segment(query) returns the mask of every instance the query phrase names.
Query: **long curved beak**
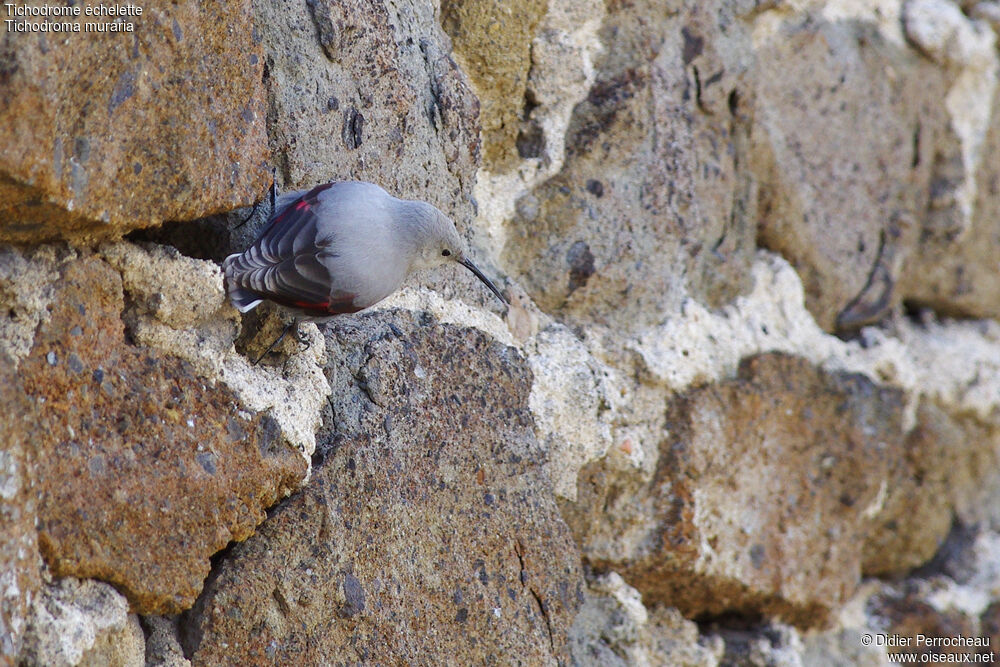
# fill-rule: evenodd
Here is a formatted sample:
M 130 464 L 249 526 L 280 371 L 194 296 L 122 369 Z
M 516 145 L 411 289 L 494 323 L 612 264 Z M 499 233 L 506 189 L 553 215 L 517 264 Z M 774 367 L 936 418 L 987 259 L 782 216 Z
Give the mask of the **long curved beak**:
M 463 259 L 459 262 L 471 271 L 492 291 L 503 304 L 509 306 L 509 302 L 504 297 L 498 289 L 482 272 L 470 259 Z

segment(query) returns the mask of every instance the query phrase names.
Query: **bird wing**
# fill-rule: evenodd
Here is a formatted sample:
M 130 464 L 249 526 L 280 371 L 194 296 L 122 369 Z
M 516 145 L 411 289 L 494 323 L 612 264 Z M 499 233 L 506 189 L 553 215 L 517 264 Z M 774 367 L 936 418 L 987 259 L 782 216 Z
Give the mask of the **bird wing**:
M 320 193 L 332 186 L 328 182 L 303 193 L 283 194 L 268 225 L 251 247 L 243 253 L 229 256 L 223 264 L 231 298 L 243 312 L 256 306 L 262 298 L 318 316 L 356 312 L 361 308 L 354 306 L 355 294 L 333 288 L 328 263 L 338 255 L 327 238 L 319 239 L 317 208 Z

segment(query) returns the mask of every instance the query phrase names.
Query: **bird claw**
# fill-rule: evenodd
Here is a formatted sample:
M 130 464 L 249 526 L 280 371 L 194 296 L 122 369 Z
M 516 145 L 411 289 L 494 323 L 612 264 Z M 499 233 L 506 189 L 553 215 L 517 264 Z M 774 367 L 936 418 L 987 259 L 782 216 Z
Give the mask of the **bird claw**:
M 306 332 L 305 332 L 297 328 L 296 326 L 295 335 L 298 342 L 302 347 L 301 352 L 309 349 L 311 345 L 311 339 Z

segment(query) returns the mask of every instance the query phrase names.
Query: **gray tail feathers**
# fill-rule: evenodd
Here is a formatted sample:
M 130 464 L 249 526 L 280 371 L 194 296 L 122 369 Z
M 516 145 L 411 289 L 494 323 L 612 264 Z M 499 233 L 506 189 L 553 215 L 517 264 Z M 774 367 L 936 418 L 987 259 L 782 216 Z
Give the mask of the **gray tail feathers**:
M 263 299 L 256 293 L 241 287 L 237 285 L 231 274 L 231 270 L 233 263 L 241 254 L 234 254 L 227 257 L 223 263 L 223 269 L 225 277 L 225 285 L 228 296 L 235 307 L 242 313 L 248 312 L 261 303 Z

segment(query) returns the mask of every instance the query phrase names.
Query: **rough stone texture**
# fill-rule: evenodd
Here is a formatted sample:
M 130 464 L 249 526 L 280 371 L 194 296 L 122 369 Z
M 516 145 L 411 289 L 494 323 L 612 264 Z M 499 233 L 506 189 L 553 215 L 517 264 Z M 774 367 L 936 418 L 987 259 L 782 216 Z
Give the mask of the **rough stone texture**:
M 104 244 L 100 249 L 102 258 L 121 274 L 122 284 L 128 303 L 122 318 L 132 339 L 137 343 L 158 349 L 188 360 L 202 376 L 213 377 L 222 373 L 226 353 L 232 344 L 237 326 L 236 312 L 225 299 L 221 273 L 216 265 L 186 257 L 170 247 L 147 244 L 141 247 L 126 243 Z M 228 317 L 217 317 L 221 311 Z
M 190 667 L 190 661 L 184 656 L 179 637 L 178 617 L 169 617 L 149 616 L 142 619 L 143 627 L 146 633 L 145 658 L 146 667 Z
M 571 631 L 573 665 L 601 667 L 667 664 L 679 667 L 701 667 L 705 665 L 718 665 L 725 645 L 718 637 L 701 635 L 696 624 L 684 618 L 676 609 L 659 606 L 648 610 L 643 605 L 639 592 L 627 585 L 617 573 L 612 572 L 593 581 L 587 591 L 585 603 L 578 613 Z
M 56 267 L 60 253 L 66 259 L 66 253 L 63 248 L 52 246 L 43 246 L 28 253 L 22 253 L 10 247 L 0 247 L 0 301 L 7 315 L 0 319 L 0 349 L 16 363 L 29 352 L 37 325 L 49 316 L 47 307 L 52 298 L 52 284 L 58 274 Z
M 1000 242 L 1000 162 L 993 157 L 1000 154 L 1000 88 L 998 88 L 992 103 L 993 113 L 981 151 L 983 157 L 976 181 L 976 196 L 968 224 L 964 226 L 954 204 L 943 212 L 932 207 L 926 214 L 925 228 L 933 232 L 932 222 L 948 213 L 957 220 L 944 226 L 951 228 L 941 232 L 924 234 L 925 242 L 920 245 L 917 254 L 907 269 L 907 297 L 914 302 L 943 313 L 967 317 L 996 317 L 1000 311 L 1000 281 L 996 280 L 996 250 Z M 939 178 L 946 184 L 950 182 L 943 173 Z
M 481 106 L 484 167 L 494 171 L 502 171 L 514 165 L 520 152 L 522 158 L 530 139 L 530 130 L 521 129 L 522 112 L 531 102 L 525 97 L 532 56 L 531 52 L 532 42 L 549 3 L 532 0 L 505 2 L 494 0 L 476 0 L 472 2 L 445 0 L 441 6 L 441 24 L 452 40 L 459 62 L 477 90 Z
M 895 461 L 896 470 L 891 473 L 876 517 L 877 523 L 866 539 L 863 569 L 866 575 L 883 575 L 902 574 L 928 561 L 934 555 L 956 518 L 966 525 L 997 525 L 1000 513 L 995 500 L 1000 488 L 1000 429 L 969 415 L 951 416 L 933 401 L 924 401 L 918 410 L 916 426 L 907 437 L 902 448 L 902 457 Z
M 1000 140 L 1000 85 L 1000 64 L 996 56 L 997 37 L 985 22 L 971 20 L 952 3 L 939 0 L 908 0 L 902 9 L 907 38 L 949 76 L 949 88 L 942 102 L 949 113 L 949 125 L 957 140 L 958 155 L 952 144 L 938 149 L 927 205 L 921 217 L 921 244 L 918 257 L 909 272 L 914 286 L 907 289 L 908 298 L 931 306 L 940 312 L 968 317 L 997 317 L 999 302 L 995 279 L 995 255 L 987 251 L 1000 237 L 996 214 L 998 167 L 993 156 Z
M 442 324 L 400 311 L 337 320 L 327 335 L 330 352 L 328 373 L 335 387 L 322 436 L 326 460 L 303 491 L 289 499 L 254 536 L 225 555 L 188 622 L 187 640 L 193 664 L 311 664 L 341 661 L 424 663 L 444 658 L 468 665 L 515 657 L 529 664 L 552 664 L 567 657 L 567 633 L 583 592 L 577 552 L 558 513 L 544 471 L 544 453 L 535 439 L 527 403 L 531 377 L 525 361 L 516 352 L 475 331 Z
M 945 312 L 981 317 L 996 315 L 996 282 L 984 276 L 996 268 L 987 249 L 997 242 L 996 225 L 987 213 L 995 194 L 976 202 L 997 168 L 981 158 L 991 154 L 983 139 L 988 129 L 996 135 L 996 102 L 990 103 L 997 85 L 993 34 L 982 24 L 970 23 L 951 2 L 916 0 L 865 8 L 835 4 L 794 13 L 771 10 L 755 20 L 757 121 L 753 131 L 753 168 L 761 183 L 761 243 L 789 257 L 805 283 L 808 307 L 824 330 L 852 331 L 883 318 L 903 300 L 920 301 Z
M 715 665 L 760 667 L 818 665 L 881 667 L 901 662 L 888 660 L 895 651 L 913 654 L 909 662 L 929 664 L 972 664 L 960 653 L 991 653 L 996 661 L 996 604 L 986 604 L 996 590 L 997 533 L 972 529 L 956 530 L 932 566 L 907 579 L 891 583 L 867 580 L 838 613 L 836 627 L 803 633 L 783 622 L 722 618 L 696 624 L 681 618 L 676 611 L 658 606 L 647 608 L 640 603 L 637 591 L 623 584 L 615 572 L 595 579 L 588 590 L 587 600 L 574 625 L 573 661 L 581 665 Z M 926 642 L 961 638 L 981 645 L 929 647 Z M 927 661 L 931 652 L 948 657 Z M 924 645 L 917 646 L 918 633 L 924 635 Z M 887 638 L 897 643 L 888 647 Z
M 0 50 L 0 89 L 20 86 L 0 103 L 11 139 L 0 153 L 0 199 L 16 203 L 29 185 L 41 194 L 32 214 L 62 220 L 65 234 L 109 211 L 108 235 L 161 219 L 168 208 L 223 214 L 87 248 L 95 233 L 77 232 L 73 246 L 37 245 L 50 231 L 20 227 L 24 213 L 0 213 L 0 227 L 22 234 L 29 247 L 0 250 L 0 355 L 17 377 L 0 391 L 0 413 L 28 416 L 1 427 L 40 447 L 0 444 L 0 563 L 9 568 L 0 597 L 5 657 L 23 653 L 40 583 L 34 521 L 43 508 L 42 545 L 51 545 L 53 495 L 80 534 L 115 518 L 141 489 L 140 519 L 87 543 L 134 582 L 175 566 L 159 596 L 198 593 L 212 552 L 249 530 L 311 459 L 313 484 L 273 509 L 259 534 L 217 556 L 201 606 L 184 614 L 185 648 L 199 662 L 482 662 L 491 651 L 501 661 L 595 664 L 886 665 L 887 647 L 862 645 L 865 633 L 928 632 L 997 637 L 1000 602 L 1000 325 L 997 316 L 1000 197 L 997 3 L 972 0 L 772 1 L 556 0 L 535 3 L 326 0 L 280 4 L 261 0 L 219 9 L 153 2 L 138 34 L 74 82 L 43 67 L 70 56 L 47 35 L 6 35 Z M 283 190 L 337 178 L 372 179 L 398 195 L 429 200 L 453 216 L 479 262 L 513 301 L 505 312 L 466 270 L 427 272 L 369 314 L 336 322 L 327 340 L 314 325 L 252 366 L 283 324 L 271 312 L 243 318 L 225 300 L 217 261 L 248 244 L 268 215 L 266 200 L 248 224 L 233 207 L 263 195 L 264 130 Z M 175 618 L 143 619 L 148 663 L 188 665 Z M 106 662 L 112 642 L 132 651 L 135 618 L 76 652 Z M 96 38 L 80 48 L 85 64 L 118 38 Z M 205 453 L 214 451 L 218 487 L 203 482 Z M 257 443 L 285 453 L 283 440 L 300 451 L 276 460 L 256 452 Z M 58 627 L 84 638 L 89 621 L 81 616 Z M 89 450 L 115 449 L 102 472 Z M 31 178 L 11 175 L 9 164 L 38 167 Z M 228 443 L 231 416 L 247 436 Z M 87 192 L 69 212 L 68 187 Z M 89 336 L 87 318 L 111 335 Z M 37 110 L 9 105 L 38 98 Z
M 146 663 L 144 659 L 145 647 L 145 637 L 137 616 L 129 615 L 124 626 L 116 631 L 108 632 L 98 635 L 92 648 L 83 654 L 79 664 L 88 667 L 143 667 Z
M 264 517 L 263 510 L 288 492 L 305 473 L 305 463 L 297 452 L 285 446 L 276 424 L 264 415 L 248 416 L 241 411 L 237 397 L 223 386 L 208 386 L 188 364 L 148 348 L 126 345 L 121 315 L 124 305 L 121 276 L 94 255 L 65 264 L 54 287 L 48 320 L 39 326 L 31 351 L 18 367 L 25 391 L 36 406 L 39 539 L 43 555 L 55 575 L 99 578 L 119 586 L 138 612 L 178 612 L 193 603 L 209 570 L 208 558 L 231 541 L 246 538 Z
M 715 12 L 722 12 L 724 21 L 735 20 L 729 7 L 697 5 L 669 12 L 662 2 L 612 5 L 600 31 L 605 51 L 595 64 L 596 80 L 586 97 L 573 111 L 565 138 L 565 163 L 558 173 L 518 199 L 514 215 L 508 224 L 501 259 L 543 310 L 576 323 L 613 327 L 626 334 L 663 319 L 663 313 L 675 310 L 684 292 L 691 290 L 715 306 L 748 287 L 745 271 L 753 253 L 755 190 L 745 170 L 737 170 L 747 159 L 748 110 L 739 91 L 744 63 L 721 61 L 719 52 L 703 46 L 719 33 Z M 646 24 L 639 16 L 662 16 L 662 21 Z M 737 30 L 722 39 L 740 39 Z
M 563 327 L 552 326 L 533 337 L 529 360 L 534 378 L 530 402 L 539 434 L 552 460 L 554 491 L 561 497 L 576 499 L 577 470 L 583 465 L 604 456 L 611 444 L 610 426 L 602 417 L 614 400 L 613 391 L 606 375 L 607 369 L 590 357 L 579 340 Z
M 512 16 L 526 21 L 505 21 L 503 29 L 490 31 L 486 41 L 476 41 L 473 37 L 482 32 L 460 21 L 470 18 L 473 12 L 453 12 L 445 24 L 455 38 L 457 58 L 471 68 L 473 89 L 485 105 L 482 121 L 485 128 L 498 128 L 495 132 L 487 133 L 486 158 L 478 173 L 474 191 L 478 208 L 476 242 L 495 258 L 502 253 L 510 232 L 508 220 L 515 215 L 518 200 L 561 170 L 566 157 L 567 129 L 576 106 L 585 99 L 596 78 L 595 61 L 603 49 L 598 33 L 606 12 L 605 4 L 599 0 L 549 0 L 535 5 L 544 9 L 544 15 L 535 27 L 532 14 L 515 11 Z M 507 39 L 501 35 L 509 28 L 527 38 L 534 34 L 530 47 L 530 63 L 518 61 L 519 50 L 501 54 L 498 45 Z M 501 95 L 489 64 L 500 62 L 510 67 L 508 74 L 516 79 L 503 90 L 516 89 L 516 94 Z M 473 7 L 489 16 L 501 15 L 504 8 L 480 2 Z M 521 91 L 522 66 L 528 66 L 526 87 Z M 510 122 L 513 117 L 519 119 L 516 127 Z
M 780 623 L 772 623 L 753 628 L 749 631 L 737 628 L 723 629 L 718 632 L 725 643 L 725 651 L 721 664 L 730 667 L 761 667 L 768 665 L 787 667 L 801 664 L 802 647 L 799 636 L 794 628 Z
M 0 544 L 0 665 L 12 665 L 20 652 L 27 617 L 41 583 L 40 572 L 41 561 L 38 549 L 35 521 L 37 514 L 37 501 L 32 487 L 35 480 L 33 461 L 35 431 L 32 406 L 24 394 L 19 379 L 14 373 L 14 363 L 10 357 L 0 352 L 0 433 Z
M 128 614 L 128 602 L 110 586 L 104 583 L 66 578 L 44 588 L 43 594 L 36 599 L 21 658 L 22 664 L 67 667 L 75 665 L 119 667 L 131 667 L 144 665 L 144 638 L 136 616 Z
M 269 158 L 265 130 L 265 93 L 262 85 L 263 59 L 251 31 L 249 1 L 206 5 L 191 1 L 178 2 L 144 2 L 142 15 L 124 19 L 134 25 L 134 32 L 17 32 L 0 22 L 0 134 L 6 137 L 0 152 L 0 240 L 34 242 L 62 237 L 83 240 L 116 235 L 171 219 L 189 219 L 247 204 L 264 188 Z
M 809 309 L 823 329 L 855 329 L 884 317 L 901 298 L 897 288 L 904 258 L 916 242 L 916 216 L 924 207 L 936 159 L 957 158 L 958 149 L 953 136 L 939 136 L 947 129 L 946 114 L 941 102 L 947 91 L 948 77 L 903 42 L 897 31 L 882 30 L 873 16 L 829 16 L 817 5 L 815 10 L 794 14 L 769 13 L 755 22 L 757 114 L 753 132 L 753 168 L 761 181 L 760 242 L 788 257 L 803 279 Z
M 667 412 L 667 436 L 661 446 L 659 468 L 644 495 L 627 494 L 600 465 L 590 466 L 582 476 L 576 505 L 567 512 L 568 520 L 593 567 L 616 569 L 651 602 L 660 601 L 678 607 L 687 615 L 733 612 L 774 615 L 803 624 L 821 623 L 840 602 L 851 595 L 861 576 L 861 546 L 877 507 L 880 486 L 888 481 L 890 463 L 901 447 L 899 432 L 903 406 L 901 392 L 878 388 L 861 376 L 821 374 L 803 360 L 781 355 L 762 355 L 742 363 L 738 379 L 693 390 L 674 402 Z M 618 503 L 632 505 L 633 525 L 604 522 L 627 515 L 601 509 Z M 633 530 L 643 530 L 644 537 L 629 536 L 636 552 L 622 551 L 624 539 Z
M 375 180 L 394 194 L 407 197 L 419 194 L 455 218 L 461 228 L 472 214 L 471 191 L 479 158 L 478 100 L 471 94 L 464 76 L 450 57 L 448 40 L 438 24 L 431 3 L 354 0 L 319 0 L 296 4 L 253 2 L 257 25 L 267 27 L 260 34 L 268 69 L 269 137 L 278 159 L 285 187 L 310 187 L 318 182 L 340 179 Z
M 992 663 L 1000 657 L 1000 646 L 997 642 L 997 606 L 995 602 L 1000 585 L 1000 536 L 984 524 L 957 524 L 935 559 L 915 577 L 900 583 L 887 584 L 867 601 L 867 611 L 881 620 L 881 627 L 915 639 L 911 644 L 918 652 L 949 653 L 992 653 Z M 917 633 L 930 637 L 950 638 L 958 636 L 980 640 L 980 646 L 915 646 Z
M 320 413 L 330 389 L 321 369 L 324 348 L 322 338 L 314 325 L 304 324 L 300 331 L 309 345 L 305 351 L 297 341 L 290 340 L 284 351 L 292 356 L 273 363 L 252 364 L 278 336 L 283 326 L 276 317 L 266 321 L 263 327 L 251 317 L 242 322 L 242 335 L 238 338 L 239 314 L 224 297 L 222 273 L 218 265 L 184 256 L 172 248 L 149 243 L 139 245 L 123 242 L 102 245 L 100 251 L 103 258 L 120 272 L 126 295 L 126 308 L 122 316 L 132 341 L 189 362 L 197 373 L 215 382 L 219 380 L 235 393 L 246 408 L 274 419 L 284 438 L 309 458 L 315 447 L 315 431 L 320 422 Z

